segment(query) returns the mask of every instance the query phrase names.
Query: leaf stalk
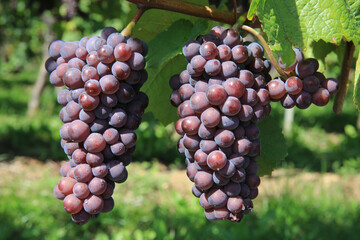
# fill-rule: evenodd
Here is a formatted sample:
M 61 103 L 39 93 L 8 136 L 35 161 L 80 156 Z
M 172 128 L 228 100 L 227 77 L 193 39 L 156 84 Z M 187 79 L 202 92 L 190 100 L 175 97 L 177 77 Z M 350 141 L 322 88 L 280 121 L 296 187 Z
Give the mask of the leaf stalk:
M 264 48 L 264 49 L 268 56 L 270 61 L 273 65 L 277 71 L 281 76 L 283 81 L 285 81 L 288 77 L 286 73 L 284 71 L 279 65 L 271 50 L 269 46 L 263 37 L 254 29 L 246 25 L 241 25 L 240 28 L 244 30 L 249 32 L 257 38 Z

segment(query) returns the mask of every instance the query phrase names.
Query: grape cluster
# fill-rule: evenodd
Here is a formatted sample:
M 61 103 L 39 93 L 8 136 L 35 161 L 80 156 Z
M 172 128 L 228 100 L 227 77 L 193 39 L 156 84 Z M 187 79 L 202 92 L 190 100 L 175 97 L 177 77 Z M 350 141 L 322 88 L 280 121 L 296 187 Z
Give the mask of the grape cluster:
M 178 151 L 186 157 L 187 175 L 194 184 L 192 190 L 193 194 L 199 198 L 200 204 L 204 209 L 206 218 L 212 221 L 226 219 L 236 222 L 240 221 L 244 215 L 252 211 L 253 205 L 252 199 L 257 198 L 260 179 L 257 174 L 258 165 L 256 160 L 260 153 L 259 129 L 256 124 L 270 113 L 270 96 L 265 84 L 272 79 L 268 73 L 271 66 L 270 62 L 264 58 L 264 52 L 262 46 L 255 42 L 244 42 L 241 36 L 234 30 L 216 26 L 208 34 L 199 36 L 196 40 L 188 41 L 183 48 L 183 54 L 188 62 L 187 69 L 178 74 L 171 77 L 170 86 L 173 90 L 169 100 L 176 107 L 179 118 L 175 125 L 176 132 L 182 136 L 178 143 Z
M 63 201 L 63 206 L 66 212 L 72 214 L 72 220 L 78 224 L 84 224 L 92 217 L 113 210 L 114 202 L 112 196 L 116 183 L 122 183 L 127 179 L 128 173 L 126 167 L 133 160 L 131 155 L 135 149 L 137 137 L 134 130 L 138 128 L 143 113 L 148 104 L 148 98 L 146 94 L 139 91 L 147 79 L 147 73 L 144 69 L 147 46 L 145 42 L 136 38 L 129 38 L 125 37 L 112 27 L 105 27 L 101 33 L 101 37 L 83 37 L 80 41 L 68 42 L 57 40 L 51 43 L 49 47 L 49 58 L 44 66 L 50 74 L 50 82 L 57 87 L 66 86 L 58 92 L 57 100 L 63 107 L 60 112 L 60 118 L 64 124 L 60 127 L 61 145 L 69 160 L 61 166 L 60 172 L 63 177 L 54 189 L 54 196 Z
M 285 108 L 292 108 L 296 106 L 300 109 L 306 109 L 313 103 L 318 106 L 324 106 L 329 102 L 330 96 L 336 93 L 338 86 L 336 79 L 332 78 L 327 78 L 320 72 L 318 72 L 319 64 L 317 60 L 313 58 L 304 59 L 304 57 L 300 49 L 295 48 L 296 58 L 295 62 L 288 67 L 280 59 L 279 61 L 280 65 L 290 77 L 285 81 L 279 77 L 272 80 L 267 84 L 267 88 L 270 94 L 271 101 L 281 101 L 282 106 Z

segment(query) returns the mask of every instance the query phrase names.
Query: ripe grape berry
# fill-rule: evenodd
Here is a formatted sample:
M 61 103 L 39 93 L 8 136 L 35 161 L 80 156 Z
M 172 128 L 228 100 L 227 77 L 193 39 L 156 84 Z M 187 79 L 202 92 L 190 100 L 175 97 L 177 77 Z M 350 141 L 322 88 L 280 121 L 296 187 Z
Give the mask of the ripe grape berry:
M 256 158 L 260 155 L 259 129 L 256 127 L 256 123 L 268 115 L 271 109 L 270 104 L 271 95 L 267 87 L 265 79 L 269 79 L 269 66 L 265 67 L 268 62 L 265 58 L 262 46 L 258 43 L 244 44 L 241 36 L 234 30 L 217 26 L 212 29 L 209 34 L 204 35 L 195 40 L 188 41 L 183 48 L 183 54 L 189 63 L 186 70 L 170 78 L 170 86 L 173 91 L 170 98 L 172 104 L 177 107 L 179 119 L 175 125 L 176 132 L 182 136 L 178 145 L 178 151 L 186 157 L 187 175 L 194 184 L 192 192 L 199 200 L 206 218 L 211 221 L 227 219 L 234 222 L 240 221 L 244 214 L 251 212 L 253 199 L 257 196 L 259 182 L 256 174 L 257 170 Z M 285 84 L 281 81 L 283 88 L 276 96 L 279 100 L 285 92 Z
M 279 63 L 280 65 L 290 77 L 283 83 L 281 78 L 276 78 L 267 83 L 267 88 L 269 89 L 270 97 L 273 101 L 281 101 L 282 106 L 285 108 L 292 108 L 296 106 L 300 109 L 306 109 L 313 103 L 318 106 L 324 106 L 330 101 L 330 96 L 336 93 L 338 89 L 338 84 L 335 78 L 326 78 L 322 73 L 317 71 L 319 67 L 319 63 L 316 59 L 312 58 L 305 59 L 301 49 L 295 47 L 294 51 L 296 55 L 295 61 L 288 68 L 280 59 Z
M 64 42 L 60 40 L 56 40 L 50 44 L 49 49 L 50 58 L 45 62 L 45 68 L 50 74 L 50 82 L 55 86 L 61 87 L 65 85 L 66 89 L 60 90 L 57 97 L 58 103 L 64 106 L 60 113 L 60 117 L 64 124 L 60 129 L 61 145 L 70 160 L 62 165 L 60 171 L 63 177 L 53 190 L 56 198 L 63 200 L 64 210 L 72 215 L 72 220 L 77 224 L 83 224 L 99 214 L 111 211 L 115 205 L 112 196 L 115 186 L 114 182 L 121 183 L 127 179 L 127 173 L 126 166 L 132 161 L 131 154 L 135 148 L 137 139 L 134 130 L 138 128 L 143 113 L 148 104 L 148 99 L 145 93 L 138 91 L 147 79 L 147 74 L 144 68 L 147 49 L 146 43 L 136 38 L 126 38 L 115 29 L 111 27 L 105 27 L 101 33 L 101 37 L 84 37 L 78 42 Z M 186 123 L 186 131 L 190 134 L 198 131 L 200 120 L 190 118 Z

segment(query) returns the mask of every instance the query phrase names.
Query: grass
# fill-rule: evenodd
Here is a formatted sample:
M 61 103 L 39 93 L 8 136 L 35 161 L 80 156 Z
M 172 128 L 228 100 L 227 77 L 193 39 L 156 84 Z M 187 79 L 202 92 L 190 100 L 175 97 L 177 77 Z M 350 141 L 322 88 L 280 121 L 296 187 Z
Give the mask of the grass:
M 275 172 L 273 177 L 262 178 L 259 198 L 254 201 L 255 211 L 243 219 L 241 223 L 237 224 L 226 221 L 212 222 L 206 221 L 197 199 L 191 195 L 191 183 L 187 178 L 184 171 L 169 170 L 156 163 L 132 163 L 129 167 L 129 179 L 123 184 L 116 186 L 114 197 L 116 204 L 112 212 L 102 215 L 83 226 L 77 226 L 71 222 L 69 214 L 64 213 L 61 202 L 53 197 L 52 188 L 59 180 L 59 165 L 53 162 L 41 163 L 34 160 L 22 159 L 0 164 L 0 172 L 3 177 L 0 181 L 0 200 L 0 239 L 191 239 L 328 239 L 357 239 L 360 233 L 358 223 L 360 219 L 360 198 L 357 190 L 360 186 L 359 175 L 344 177 L 333 174 L 322 175 L 298 171 L 281 170 Z

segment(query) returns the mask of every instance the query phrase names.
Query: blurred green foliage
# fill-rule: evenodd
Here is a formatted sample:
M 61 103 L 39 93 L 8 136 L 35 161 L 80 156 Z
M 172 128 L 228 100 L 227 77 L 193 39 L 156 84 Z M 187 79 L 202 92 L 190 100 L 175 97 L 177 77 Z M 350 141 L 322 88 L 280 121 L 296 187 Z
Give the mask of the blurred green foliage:
M 126 1 L 81 0 L 73 2 L 78 2 L 78 8 L 75 9 L 76 15 L 69 18 L 66 1 L 30 0 L 1 0 L 0 5 L 0 72 L 19 72 L 29 65 L 35 66 L 41 60 L 42 52 L 42 46 L 46 34 L 49 34 L 44 18 L 50 16 L 54 18 L 55 22 L 51 29 L 57 38 L 67 41 L 74 41 L 79 39 L 84 35 L 92 35 L 98 33 L 105 26 L 112 26 L 120 30 L 124 27 L 129 17 L 127 13 L 130 11 L 130 3 Z

